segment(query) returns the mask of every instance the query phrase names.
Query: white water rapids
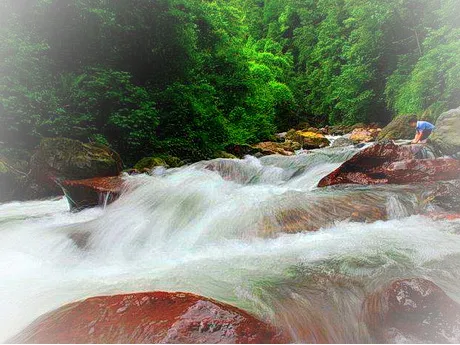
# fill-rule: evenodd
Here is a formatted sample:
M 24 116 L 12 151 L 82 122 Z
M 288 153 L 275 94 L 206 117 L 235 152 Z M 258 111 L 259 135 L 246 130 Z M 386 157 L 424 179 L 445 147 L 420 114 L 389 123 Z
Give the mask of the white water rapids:
M 362 320 L 362 302 L 367 294 L 396 278 L 417 277 L 427 278 L 440 286 L 453 299 L 460 302 L 460 221 L 436 221 L 414 214 L 421 207 L 424 191 L 415 186 L 343 186 L 336 188 L 316 189 L 317 182 L 355 152 L 351 148 L 322 150 L 292 157 L 270 156 L 259 159 L 249 157 L 244 160 L 219 160 L 198 163 L 188 167 L 126 178 L 132 190 L 104 209 L 98 208 L 70 214 L 66 199 L 0 204 L 0 341 L 4 341 L 21 330 L 37 317 L 66 303 L 93 296 L 130 292 L 161 290 L 191 292 L 232 304 L 286 329 L 299 342 L 308 340 L 307 331 L 312 324 L 318 326 L 329 342 L 371 342 Z M 356 222 L 341 218 L 354 204 L 384 207 L 391 220 L 370 223 Z M 308 227 L 321 229 L 316 232 L 302 232 L 297 223 L 283 222 L 283 214 L 302 214 Z

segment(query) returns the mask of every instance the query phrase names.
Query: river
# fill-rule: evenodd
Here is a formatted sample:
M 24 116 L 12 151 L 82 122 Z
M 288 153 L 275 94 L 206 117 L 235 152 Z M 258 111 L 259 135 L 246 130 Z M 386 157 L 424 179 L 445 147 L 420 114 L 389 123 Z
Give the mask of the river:
M 151 175 L 126 176 L 130 190 L 109 206 L 71 214 L 66 199 L 0 204 L 0 341 L 4 341 L 18 332 L 39 316 L 66 303 L 92 296 L 130 292 L 158 290 L 192 292 L 237 306 L 286 330 L 298 342 L 311 341 L 310 327 L 327 342 L 371 342 L 363 321 L 362 304 L 368 294 L 397 278 L 423 277 L 437 284 L 453 299 L 460 303 L 460 222 L 430 219 L 416 214 L 422 208 L 431 208 L 423 199 L 424 190 L 417 186 L 344 186 L 322 189 L 316 188 L 318 181 L 355 153 L 353 148 L 329 148 L 291 157 L 269 156 L 258 159 L 251 157 L 241 160 L 216 160 L 170 170 L 158 169 Z M 372 222 L 353 221 L 348 215 L 357 207 L 385 208 L 389 219 Z

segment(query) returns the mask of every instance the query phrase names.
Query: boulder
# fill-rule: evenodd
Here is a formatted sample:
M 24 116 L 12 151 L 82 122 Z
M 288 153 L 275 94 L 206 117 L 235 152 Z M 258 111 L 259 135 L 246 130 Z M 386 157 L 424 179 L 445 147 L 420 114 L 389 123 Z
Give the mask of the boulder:
M 381 343 L 458 343 L 460 339 L 460 305 L 447 296 L 437 285 L 430 281 L 418 278 L 395 281 L 382 290 L 374 293 L 365 300 L 363 308 L 365 322 L 376 342 Z
M 323 134 L 310 131 L 294 131 L 292 130 L 287 133 L 286 138 L 287 139 L 301 144 L 302 148 L 307 149 L 314 149 L 326 147 L 330 145 L 330 142 Z
M 423 157 L 424 145 L 413 145 L 399 146 L 389 141 L 378 143 L 359 152 L 349 160 L 344 163 L 337 169 L 325 177 L 320 181 L 318 186 L 322 187 L 339 184 L 386 184 L 390 183 L 397 184 L 409 184 L 415 182 L 422 182 L 452 180 L 460 178 L 460 161 L 450 158 L 428 159 L 417 159 L 419 156 Z
M 122 170 L 122 163 L 121 159 L 117 153 L 108 147 L 98 144 L 85 144 L 79 141 L 65 138 L 55 138 L 51 139 L 43 139 L 36 153 L 32 156 L 31 163 L 31 175 L 37 182 L 52 188 L 55 186 L 55 181 L 64 180 L 68 180 L 85 179 L 98 177 L 115 176 L 120 174 Z
M 408 123 L 409 119 L 415 115 L 412 114 L 407 114 L 403 115 L 399 115 L 392 120 L 386 127 L 384 127 L 378 136 L 379 140 L 389 139 L 390 140 L 406 140 L 413 139 L 415 135 L 415 129 L 411 127 Z
M 31 155 L 28 151 L 8 148 L 2 148 L 0 151 L 0 202 L 18 201 L 34 199 L 39 199 L 61 195 L 62 195 L 62 190 L 57 186 L 52 186 L 52 188 L 46 188 L 38 183 L 31 177 L 29 163 Z
M 349 139 L 353 141 L 353 142 L 357 144 L 360 143 L 365 143 L 375 141 L 379 134 L 381 130 L 382 129 L 376 128 L 355 128 L 351 133 L 350 137 Z
M 302 148 L 300 143 L 289 140 L 284 141 L 283 143 L 271 142 L 261 142 L 254 146 L 254 148 L 259 149 L 265 155 L 278 154 L 286 156 L 292 156 L 296 150 L 300 150 Z
M 0 155 L 0 202 L 6 202 L 14 200 L 22 200 L 25 192 L 27 181 L 27 174 L 24 170 L 28 169 L 27 168 L 28 163 L 24 161 L 26 169 L 21 169 L 23 165 L 21 161 L 17 161 L 13 162 L 2 155 Z
M 238 158 L 234 155 L 224 151 L 219 151 L 214 154 L 214 158 L 231 159 L 236 159 Z
M 351 139 L 343 137 L 339 137 L 332 142 L 331 147 L 345 147 L 349 146 L 354 145 L 354 143 Z
M 225 151 L 233 155 L 238 158 L 244 158 L 244 156 L 248 155 L 257 156 L 255 155 L 261 154 L 261 150 L 254 147 L 250 145 L 244 144 L 232 144 L 227 146 L 226 145 Z
M 78 211 L 87 208 L 106 205 L 113 202 L 120 196 L 124 186 L 124 180 L 119 176 L 115 176 L 113 177 L 102 177 L 90 179 L 78 180 L 66 180 L 61 183 L 61 186 L 69 202 L 71 210 Z
M 429 159 L 417 160 L 415 159 L 395 162 L 386 167 L 383 168 L 383 173 L 388 182 L 386 183 L 405 184 L 416 182 L 444 181 L 460 179 L 460 161 L 452 158 L 439 158 L 437 159 Z
M 445 155 L 453 155 L 460 152 L 460 106 L 459 108 L 448 111 L 440 115 L 440 116 L 436 122 L 436 128 L 431 137 L 431 143 Z
M 134 169 L 138 170 L 139 171 L 143 171 L 147 170 L 149 171 L 158 166 L 169 167 L 165 160 L 159 157 L 146 157 L 144 158 L 143 158 L 134 165 Z
M 272 327 L 237 308 L 206 298 L 186 293 L 151 292 L 90 298 L 86 300 L 66 305 L 39 318 L 19 334 L 7 342 L 11 343 L 170 343 L 286 343 L 290 341 Z

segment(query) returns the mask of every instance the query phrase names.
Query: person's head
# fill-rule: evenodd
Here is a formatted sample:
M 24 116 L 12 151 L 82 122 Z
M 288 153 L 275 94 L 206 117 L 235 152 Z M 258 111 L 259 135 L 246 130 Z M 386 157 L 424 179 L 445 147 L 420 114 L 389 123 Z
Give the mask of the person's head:
M 416 116 L 411 116 L 408 121 L 408 123 L 410 126 L 415 128 L 417 126 L 417 122 L 418 120 Z

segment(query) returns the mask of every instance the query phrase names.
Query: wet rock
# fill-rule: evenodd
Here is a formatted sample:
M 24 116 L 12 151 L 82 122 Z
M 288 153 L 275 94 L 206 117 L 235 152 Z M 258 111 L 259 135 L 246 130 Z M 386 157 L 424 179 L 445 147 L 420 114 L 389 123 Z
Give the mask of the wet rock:
M 376 128 L 355 128 L 352 132 L 349 139 L 355 143 L 365 143 L 375 141 L 379 134 L 381 130 L 382 129 Z
M 399 115 L 392 120 L 386 127 L 384 127 L 378 136 L 379 140 L 389 139 L 390 140 L 398 140 L 413 139 L 415 135 L 415 129 L 411 127 L 408 123 L 409 119 L 413 117 L 413 114 L 407 114 L 403 115 Z
M 361 151 L 337 169 L 320 181 L 318 186 L 322 187 L 339 184 L 386 184 L 390 183 L 401 184 L 416 182 L 438 181 L 458 179 L 460 176 L 460 161 L 449 158 L 431 159 L 415 159 L 423 155 L 423 145 L 415 145 L 399 146 L 391 142 L 386 141 L 378 143 Z
M 343 137 L 341 137 L 336 139 L 332 142 L 331 147 L 345 147 L 353 145 L 354 143 L 351 139 Z
M 365 322 L 377 342 L 384 343 L 456 343 L 460 342 L 460 306 L 449 297 L 435 284 L 425 279 L 415 278 L 395 281 L 386 288 L 373 294 L 366 299 L 363 309 Z
M 294 154 L 295 151 L 301 149 L 301 145 L 298 143 L 290 140 L 286 140 L 286 141 L 282 143 L 270 142 L 262 142 L 254 146 L 256 149 L 260 149 L 263 154 L 265 155 L 278 154 L 286 156 L 290 156 Z
M 431 203 L 445 211 L 457 213 L 460 213 L 460 180 L 454 180 L 450 181 L 446 181 L 437 185 L 436 191 L 430 199 Z
M 117 176 L 113 177 L 103 177 L 81 180 L 64 180 L 61 185 L 64 191 L 72 211 L 78 211 L 87 208 L 99 206 L 112 203 L 114 201 L 120 196 L 124 186 L 124 182 L 121 176 Z
M 244 156 L 249 155 L 256 156 L 254 155 L 260 154 L 262 150 L 256 148 L 252 146 L 244 144 L 233 144 L 226 146 L 225 151 L 239 158 L 244 158 Z
M 453 155 L 460 152 L 460 106 L 459 108 L 448 111 L 440 115 L 440 116 L 436 122 L 436 128 L 431 137 L 430 138 L 432 144 L 440 150 L 443 154 L 448 155 Z
M 111 176 L 116 176 L 120 174 L 122 170 L 122 162 L 119 156 L 116 152 L 105 146 L 98 144 L 85 144 L 79 141 L 65 138 L 55 138 L 51 139 L 43 139 L 36 153 L 32 156 L 31 163 L 31 176 L 40 184 L 49 188 L 56 188 L 55 181 L 64 180 L 72 180 Z
M 287 134 L 285 139 L 300 143 L 302 148 L 307 149 L 314 149 L 326 147 L 330 145 L 330 141 L 322 134 L 311 131 L 296 131 L 291 130 Z
M 139 170 L 137 171 L 151 170 L 156 167 L 161 166 L 165 167 L 169 167 L 167 163 L 162 158 L 158 157 L 145 157 L 135 164 L 134 169 Z
M 432 213 L 428 213 L 426 216 L 431 218 L 434 220 L 460 220 L 460 215 L 459 213 L 455 214 L 442 212 L 430 212 Z
M 214 158 L 232 159 L 236 159 L 238 158 L 234 155 L 224 151 L 219 151 L 214 154 Z
M 409 160 L 395 162 L 393 163 L 383 169 L 383 173 L 389 184 L 390 183 L 401 184 L 415 182 L 440 181 L 454 180 L 460 178 L 460 161 L 452 158 L 439 158 L 437 159 Z
M 152 292 L 91 298 L 64 306 L 43 316 L 38 319 L 18 335 L 8 341 L 14 343 L 285 343 L 289 341 L 272 327 L 256 319 L 252 316 L 234 307 L 192 294 L 180 293 Z

